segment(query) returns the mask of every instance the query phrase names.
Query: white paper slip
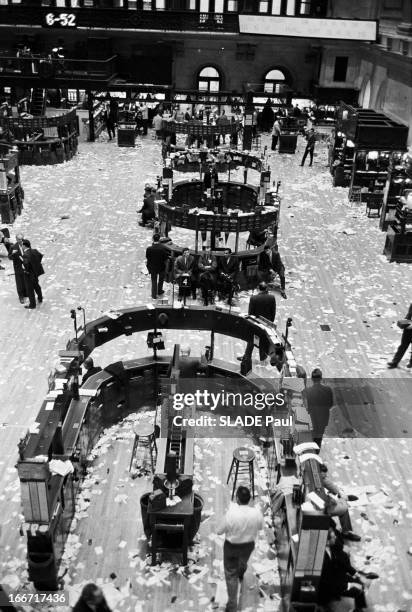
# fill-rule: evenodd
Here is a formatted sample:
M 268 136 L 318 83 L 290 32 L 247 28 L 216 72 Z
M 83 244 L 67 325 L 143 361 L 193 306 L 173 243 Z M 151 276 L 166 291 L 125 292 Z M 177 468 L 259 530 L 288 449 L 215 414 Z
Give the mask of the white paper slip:
M 58 378 L 55 378 L 54 381 L 54 389 L 57 390 L 61 390 L 63 389 L 65 384 L 67 384 L 67 379 L 63 378 L 62 379 Z
M 313 491 L 308 494 L 309 501 L 310 500 L 311 501 L 313 505 L 317 507 L 319 510 L 323 510 L 325 508 L 325 504 L 324 500 L 317 495 L 314 491 Z
M 46 400 L 52 399 L 56 398 L 61 395 L 63 391 L 60 389 L 49 390 L 47 397 L 46 395 Z
M 98 389 L 86 388 L 81 388 L 83 387 L 79 388 L 79 395 L 86 397 L 95 397 L 97 393 Z
M 323 462 L 320 456 L 316 454 L 312 453 L 306 453 L 299 456 L 299 458 L 300 464 L 310 459 L 315 459 L 318 463 L 323 464 Z

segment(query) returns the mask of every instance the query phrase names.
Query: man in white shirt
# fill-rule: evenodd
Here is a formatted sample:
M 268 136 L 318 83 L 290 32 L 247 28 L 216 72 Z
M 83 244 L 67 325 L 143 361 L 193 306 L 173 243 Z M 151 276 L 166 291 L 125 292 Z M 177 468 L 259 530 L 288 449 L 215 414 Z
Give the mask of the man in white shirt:
M 249 506 L 251 494 L 247 487 L 239 486 L 236 495 L 237 504 L 231 503 L 222 523 L 217 531 L 219 535 L 225 534 L 224 551 L 224 567 L 228 596 L 228 601 L 226 607 L 226 612 L 235 612 L 238 608 L 237 604 L 238 590 L 238 581 L 242 581 L 247 568 L 247 563 L 253 551 L 258 533 L 264 526 L 264 520 L 262 514 L 257 508 Z
M 281 128 L 280 123 L 277 116 L 276 117 L 273 125 L 272 136 L 272 142 L 271 149 L 275 151 L 278 143 L 279 136 L 281 135 Z
M 162 130 L 163 118 L 159 111 L 157 111 L 157 112 L 153 119 L 153 126 L 155 130 L 156 136 L 158 139 L 162 138 Z

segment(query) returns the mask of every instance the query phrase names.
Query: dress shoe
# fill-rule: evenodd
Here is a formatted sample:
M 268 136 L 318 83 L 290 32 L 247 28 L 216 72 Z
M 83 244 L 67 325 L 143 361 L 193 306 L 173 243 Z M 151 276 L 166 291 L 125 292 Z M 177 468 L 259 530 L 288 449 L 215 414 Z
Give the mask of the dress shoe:
M 23 307 L 26 309 L 35 309 L 36 307 L 37 306 L 27 305 Z
M 41 298 L 38 298 L 38 303 L 42 303 L 43 302 L 43 298 L 39 299 Z
M 280 293 L 282 298 L 287 299 L 287 295 L 286 295 L 285 291 L 281 291 Z
M 398 364 L 395 362 L 388 362 L 387 365 L 388 369 L 392 369 L 397 368 Z
M 371 580 L 378 579 L 379 577 L 379 575 L 377 573 L 373 572 L 367 572 L 359 571 L 357 572 L 366 578 L 366 579 Z
M 241 362 L 243 361 L 243 356 L 237 356 L 236 359 Z
M 352 501 L 350 502 L 357 501 L 358 499 L 358 497 L 356 495 L 350 494 L 347 497 L 348 501 Z
M 351 531 L 346 531 L 342 533 L 342 537 L 347 540 L 355 542 L 357 542 L 361 540 L 361 537 L 353 532 Z
M 158 294 L 158 296 L 160 296 L 164 295 L 165 292 L 163 291 L 159 291 Z
M 411 361 L 405 366 L 408 368 L 412 368 L 412 361 Z
M 19 298 L 20 303 L 23 304 L 24 304 L 25 300 L 24 298 Z

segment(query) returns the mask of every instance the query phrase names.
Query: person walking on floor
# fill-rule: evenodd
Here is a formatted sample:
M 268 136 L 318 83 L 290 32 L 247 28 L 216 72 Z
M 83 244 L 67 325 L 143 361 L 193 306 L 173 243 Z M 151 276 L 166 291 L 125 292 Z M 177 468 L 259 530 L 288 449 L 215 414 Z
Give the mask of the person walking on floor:
M 146 249 L 146 263 L 148 271 L 151 277 L 151 295 L 153 299 L 164 294 L 163 286 L 166 270 L 166 264 L 169 258 L 169 251 L 160 241 L 160 234 L 153 234 L 153 244 Z
M 323 436 L 326 428 L 329 422 L 330 411 L 334 404 L 333 392 L 330 386 L 322 384 L 322 373 L 320 369 L 316 368 L 312 372 L 311 376 L 313 385 L 310 387 L 306 387 L 302 394 L 312 423 L 312 434 L 314 442 L 318 444 L 319 448 L 321 447 Z
M 23 255 L 24 253 L 23 244 L 24 235 L 20 233 L 16 235 L 16 243 L 12 246 L 8 256 L 13 263 L 16 287 L 19 300 L 21 304 L 23 304 L 27 295 L 25 283 L 25 276 L 23 266 Z
M 276 300 L 275 296 L 269 293 L 266 283 L 262 281 L 258 284 L 259 293 L 251 296 L 249 303 L 248 314 L 258 317 L 260 316 L 265 318 L 272 322 L 274 322 L 276 314 Z M 254 347 L 254 340 L 253 338 L 248 341 L 244 355 L 237 357 L 238 361 L 241 361 L 246 372 L 250 371 L 252 366 L 251 359 Z M 267 355 L 260 350 L 260 358 L 262 362 L 265 359 Z
M 23 250 L 23 265 L 26 292 L 29 299 L 29 304 L 24 307 L 27 309 L 36 309 L 36 304 L 35 293 L 39 303 L 43 302 L 43 297 L 41 288 L 39 284 L 39 278 L 44 272 L 42 264 L 43 255 L 37 250 L 31 248 L 31 244 L 29 240 L 23 238 L 22 242 Z
M 405 322 L 402 334 L 401 343 L 398 348 L 391 362 L 388 363 L 388 369 L 396 368 L 410 345 L 412 347 L 412 303 L 411 303 L 407 314 L 405 318 L 407 321 L 411 321 L 409 325 Z M 407 368 L 412 368 L 412 349 L 411 347 L 411 352 Z
M 300 166 L 304 166 L 305 161 L 308 153 L 310 157 L 310 161 L 309 166 L 312 166 L 313 161 L 314 149 L 316 140 L 316 136 L 315 132 L 313 128 L 311 128 L 308 133 L 307 138 L 306 136 L 307 142 L 304 154 Z
M 218 535 L 225 534 L 225 539 L 223 551 L 224 561 L 224 568 L 228 597 L 226 612 L 235 612 L 238 608 L 238 583 L 242 581 L 247 568 L 247 564 L 255 546 L 255 541 L 260 530 L 264 529 L 264 519 L 259 509 L 248 505 L 251 499 L 250 490 L 244 486 L 239 486 L 236 493 L 236 503 L 231 502 L 223 520 L 217 531 Z
M 281 127 L 277 115 L 276 117 L 273 125 L 272 134 L 272 141 L 271 148 L 274 152 L 275 151 L 278 143 L 278 140 L 281 134 Z
M 108 133 L 109 139 L 110 140 L 112 140 L 112 137 L 115 138 L 115 119 L 109 106 L 107 106 L 104 111 L 103 114 L 103 119 Z
M 276 243 L 272 245 L 265 245 L 263 253 L 260 254 L 258 264 L 258 276 L 262 282 L 273 282 L 274 278 L 278 275 L 280 280 L 281 296 L 285 299 L 287 298 L 285 290 L 285 268 L 278 250 L 278 246 Z

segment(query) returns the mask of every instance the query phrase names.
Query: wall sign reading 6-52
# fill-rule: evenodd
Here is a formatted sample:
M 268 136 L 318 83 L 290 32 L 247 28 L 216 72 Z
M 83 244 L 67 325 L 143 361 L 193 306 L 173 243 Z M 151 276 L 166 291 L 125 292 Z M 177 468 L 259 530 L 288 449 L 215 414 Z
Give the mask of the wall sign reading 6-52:
M 61 13 L 57 14 L 51 13 L 47 13 L 45 17 L 46 26 L 51 26 L 72 27 L 76 27 L 76 14 L 72 13 Z

